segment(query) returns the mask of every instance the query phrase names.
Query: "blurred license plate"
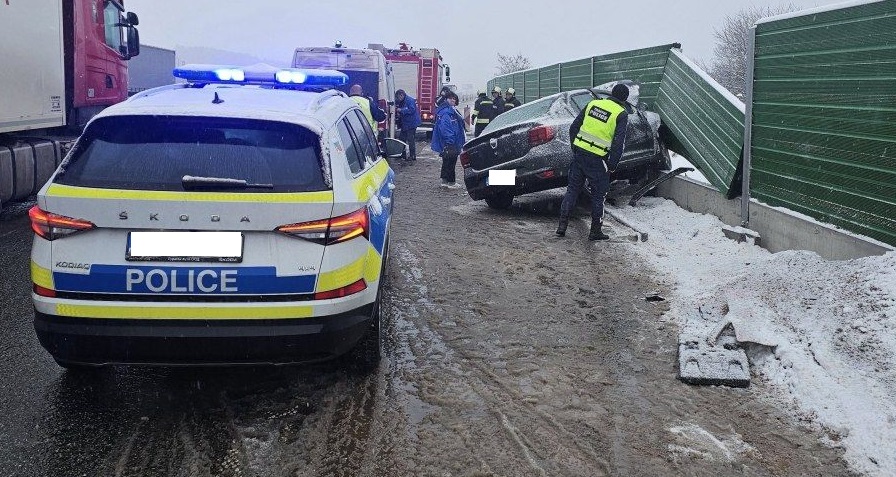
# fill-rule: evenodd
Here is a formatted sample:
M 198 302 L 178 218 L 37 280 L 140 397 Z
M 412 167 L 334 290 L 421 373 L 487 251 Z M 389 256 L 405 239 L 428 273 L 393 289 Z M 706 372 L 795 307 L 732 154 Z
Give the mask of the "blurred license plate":
M 243 243 L 243 235 L 239 232 L 131 232 L 129 235 L 126 259 L 130 261 L 164 261 L 187 262 L 214 262 L 237 263 L 242 261 Z
M 489 171 L 486 181 L 486 186 L 511 186 L 516 185 L 515 181 L 516 175 L 516 170 L 498 170 L 494 169 Z

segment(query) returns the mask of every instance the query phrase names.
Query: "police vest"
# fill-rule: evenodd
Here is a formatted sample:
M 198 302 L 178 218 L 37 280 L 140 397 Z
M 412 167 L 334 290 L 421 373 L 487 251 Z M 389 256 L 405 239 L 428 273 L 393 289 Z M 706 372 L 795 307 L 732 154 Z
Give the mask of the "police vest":
M 623 106 L 610 99 L 596 99 L 588 103 L 581 128 L 573 141 L 573 145 L 601 157 L 606 156 L 610 150 L 616 127 L 617 119 L 621 113 L 626 110 Z
M 364 97 L 360 96 L 351 96 L 351 99 L 355 101 L 359 106 L 361 110 L 371 127 L 374 132 L 378 131 L 377 130 L 377 124 L 373 118 L 372 113 L 370 109 L 370 103 L 368 99 Z

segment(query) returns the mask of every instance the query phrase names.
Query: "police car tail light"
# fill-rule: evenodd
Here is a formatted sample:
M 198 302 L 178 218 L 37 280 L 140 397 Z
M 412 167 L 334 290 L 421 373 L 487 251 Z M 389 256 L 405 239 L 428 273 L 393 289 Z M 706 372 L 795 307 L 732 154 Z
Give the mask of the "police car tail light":
M 460 155 L 459 157 L 461 164 L 463 168 L 467 168 L 470 167 L 470 156 L 468 151 L 463 151 Z
M 41 210 L 37 205 L 28 210 L 31 221 L 31 229 L 38 235 L 47 240 L 53 240 L 71 235 L 78 232 L 92 229 L 96 227 L 93 223 L 80 219 L 76 219 L 51 213 Z
M 528 133 L 528 140 L 530 147 L 536 146 L 542 144 L 549 142 L 555 138 L 555 131 L 554 127 L 542 125 L 530 129 Z
M 366 207 L 350 214 L 344 215 L 330 220 L 330 228 L 328 232 L 328 244 L 336 243 L 346 241 L 359 236 L 369 237 L 369 219 Z
M 325 245 L 346 241 L 359 236 L 369 237 L 369 219 L 366 208 L 364 208 L 349 214 L 327 219 L 279 226 L 276 231 Z
M 366 282 L 362 279 L 361 279 L 347 286 L 338 289 L 315 293 L 314 298 L 316 300 L 339 298 L 354 294 L 362 291 L 367 288 Z

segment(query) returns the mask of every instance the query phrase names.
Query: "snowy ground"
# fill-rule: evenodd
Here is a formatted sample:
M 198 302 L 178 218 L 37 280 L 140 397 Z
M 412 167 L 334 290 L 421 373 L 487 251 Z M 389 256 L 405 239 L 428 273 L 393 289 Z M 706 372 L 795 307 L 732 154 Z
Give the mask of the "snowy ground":
M 855 470 L 867 475 L 896 475 L 896 279 L 896 251 L 881 256 L 845 261 L 826 261 L 813 252 L 791 251 L 773 254 L 757 246 L 726 240 L 717 217 L 687 212 L 667 199 L 646 197 L 635 207 L 623 207 L 617 211 L 636 227 L 649 234 L 650 240 L 635 249 L 661 272 L 670 273 L 677 283 L 667 318 L 678 323 L 683 338 L 706 339 L 726 321 L 732 322 L 751 359 L 752 385 L 768 390 L 769 398 L 811 426 L 823 429 L 833 445 L 844 446 L 847 461 Z

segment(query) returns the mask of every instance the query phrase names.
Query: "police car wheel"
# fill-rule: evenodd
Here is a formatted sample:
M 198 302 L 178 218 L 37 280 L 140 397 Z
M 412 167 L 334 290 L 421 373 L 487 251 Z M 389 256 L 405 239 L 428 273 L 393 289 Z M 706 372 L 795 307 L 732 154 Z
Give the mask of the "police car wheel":
M 506 193 L 498 193 L 486 197 L 485 200 L 488 206 L 491 208 L 500 210 L 509 208 L 512 204 L 514 197 L 512 194 Z

